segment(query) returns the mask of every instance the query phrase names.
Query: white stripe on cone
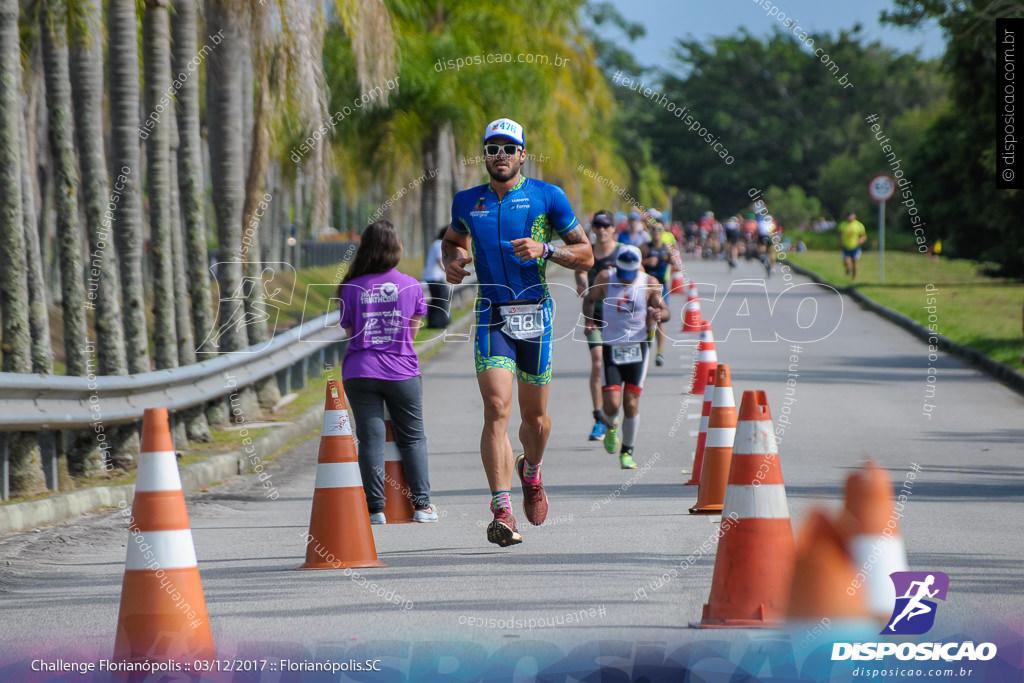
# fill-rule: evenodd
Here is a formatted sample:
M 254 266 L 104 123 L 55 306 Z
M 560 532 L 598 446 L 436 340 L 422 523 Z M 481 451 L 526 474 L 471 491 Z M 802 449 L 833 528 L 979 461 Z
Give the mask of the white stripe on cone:
M 713 361 L 717 361 L 717 355 L 716 351 L 712 349 L 713 350 L 703 350 L 698 353 L 697 360 L 698 362 L 705 361 L 703 362 Z
M 720 387 L 716 386 L 714 389 L 714 393 L 712 399 L 712 408 L 719 407 L 724 408 L 735 407 L 734 395 L 731 387 Z
M 315 489 L 334 488 L 362 487 L 362 482 L 358 462 L 346 462 L 342 463 L 318 463 L 315 484 Z
M 745 486 L 730 484 L 727 488 L 723 503 L 723 515 L 730 515 L 734 512 L 738 518 L 785 519 L 790 518 L 784 485 L 780 484 L 773 485 Z
M 705 444 L 705 448 L 732 448 L 734 441 L 736 428 L 721 428 L 717 427 L 713 428 L 707 428 L 707 435 Z
M 324 415 L 322 432 L 322 436 L 341 436 L 352 435 L 352 431 L 350 419 L 347 410 L 325 410 Z
M 734 452 L 746 455 L 777 455 L 777 446 L 774 434 L 771 428 L 772 423 L 768 420 L 742 420 L 737 427 L 734 444 Z
M 159 452 L 148 452 L 140 454 L 135 492 L 154 491 L 166 491 L 181 490 L 181 484 L 175 451 L 161 451 Z
M 126 570 L 137 570 L 150 569 L 154 571 L 161 569 L 177 569 L 198 567 L 190 528 L 181 530 L 145 531 L 130 534 L 128 541 L 126 563 Z
M 896 598 L 894 585 L 888 576 L 894 571 L 907 571 L 905 546 L 902 539 L 873 534 L 860 534 L 852 537 L 847 544 L 854 564 L 866 574 L 867 578 L 861 585 L 866 591 L 866 602 L 870 611 L 877 614 L 889 614 Z

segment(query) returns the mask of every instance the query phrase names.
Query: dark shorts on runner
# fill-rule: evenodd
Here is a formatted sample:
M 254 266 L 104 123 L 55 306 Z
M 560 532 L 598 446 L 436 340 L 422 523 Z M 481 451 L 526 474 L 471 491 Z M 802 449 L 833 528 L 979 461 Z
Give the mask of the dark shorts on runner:
M 861 247 L 859 246 L 853 249 L 849 249 L 843 248 L 842 252 L 843 256 L 843 260 L 849 258 L 855 261 L 859 260 L 861 253 Z
M 614 364 L 613 359 L 614 345 L 604 345 L 602 353 L 602 391 L 628 391 L 640 396 L 647 371 L 650 342 L 645 341 L 636 343 L 641 349 L 641 361 L 625 364 Z
M 726 239 L 729 244 L 737 244 L 740 240 L 740 232 L 738 228 L 736 229 L 726 229 L 725 231 Z

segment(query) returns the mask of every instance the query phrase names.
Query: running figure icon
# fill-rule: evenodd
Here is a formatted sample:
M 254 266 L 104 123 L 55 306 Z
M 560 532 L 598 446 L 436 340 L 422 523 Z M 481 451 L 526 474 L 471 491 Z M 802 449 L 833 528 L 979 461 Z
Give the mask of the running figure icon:
M 929 605 L 922 602 L 925 597 L 932 598 L 939 592 L 939 588 L 929 592 L 930 587 L 936 582 L 934 574 L 930 574 L 922 581 L 915 581 L 911 582 L 906 593 L 902 598 L 910 598 L 902 611 L 887 627 L 888 631 L 895 632 L 894 627 L 905 616 L 908 621 L 916 616 L 932 612 L 933 608 Z

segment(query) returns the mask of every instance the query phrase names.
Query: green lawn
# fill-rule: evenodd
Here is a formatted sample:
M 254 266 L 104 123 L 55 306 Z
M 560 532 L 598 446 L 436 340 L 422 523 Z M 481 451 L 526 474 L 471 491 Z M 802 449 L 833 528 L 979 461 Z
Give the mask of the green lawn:
M 875 251 L 865 251 L 860 261 L 856 281 L 852 282 L 844 271 L 839 251 L 809 251 L 802 254 L 788 254 L 788 260 L 811 270 L 837 286 L 843 287 L 853 284 L 864 294 L 877 302 L 900 312 L 927 326 L 932 315 L 940 333 L 956 342 L 978 349 L 993 359 L 1018 370 L 1023 369 L 1020 359 L 1024 346 L 1022 342 L 1022 303 L 1024 299 L 1024 283 L 981 275 L 977 262 L 941 258 L 937 261 L 918 253 L 887 251 L 885 257 L 885 283 L 879 283 L 879 254 Z M 931 295 L 926 289 L 929 284 L 935 292 L 934 311 L 926 310 L 926 298 Z

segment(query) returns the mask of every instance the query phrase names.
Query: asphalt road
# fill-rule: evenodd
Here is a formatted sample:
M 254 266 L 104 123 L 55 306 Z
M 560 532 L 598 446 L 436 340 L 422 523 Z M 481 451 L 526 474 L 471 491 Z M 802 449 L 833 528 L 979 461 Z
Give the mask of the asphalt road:
M 621 471 L 616 458 L 586 439 L 591 426 L 587 346 L 572 336 L 580 307 L 566 272 L 553 274 L 557 325 L 550 407 L 553 429 L 543 471 L 552 508 L 542 528 L 526 524 L 517 483 L 512 496 L 525 542 L 504 550 L 485 542 L 489 497 L 477 450 L 482 414 L 469 343 L 454 340 L 423 367 L 433 498 L 443 517 L 438 524 L 374 526 L 375 547 L 386 568 L 345 571 L 301 572 L 315 470 L 317 439 L 313 437 L 282 456 L 268 469 L 281 497 L 268 501 L 254 476 L 235 478 L 190 499 L 188 507 L 214 638 L 222 653 L 327 655 L 345 651 L 406 659 L 430 643 L 445 641 L 470 660 L 473 652 L 529 643 L 534 653 L 568 651 L 601 641 L 671 648 L 705 640 L 716 658 L 735 663 L 768 633 L 691 630 L 709 593 L 714 557 L 706 556 L 665 582 L 659 578 L 716 533 L 718 518 L 686 514 L 697 492 L 682 486 L 694 447 L 700 403 L 685 396 L 696 335 L 677 334 L 665 367 L 651 368 L 641 403 L 641 425 L 635 456 L 642 470 Z M 776 272 L 763 289 L 764 269 L 747 262 L 732 274 L 722 262 L 687 262 L 688 274 L 700 284 L 705 318 L 713 319 L 719 361 L 730 363 L 737 405 L 744 389 L 765 389 L 776 421 L 789 409 L 779 451 L 795 531 L 813 506 L 839 508 L 845 475 L 869 456 L 888 470 L 899 486 L 914 463 L 919 466 L 901 521 L 911 569 L 945 571 L 950 577 L 949 597 L 938 614 L 934 634 L 953 634 L 1018 621 L 1024 607 L 1024 575 L 1019 531 L 1024 527 L 1023 398 L 941 352 L 929 360 L 928 346 L 833 292 Z M 107 511 L 61 526 L 0 538 L 0 637 L 10 658 L 64 652 L 92 659 L 111 656 L 127 537 L 125 518 Z M 684 297 L 674 295 L 670 330 L 678 330 Z M 426 669 L 458 665 L 428 651 Z M 360 583 L 362 576 L 385 588 L 389 602 Z M 935 396 L 926 399 L 930 366 Z M 518 422 L 514 416 L 510 431 L 515 446 Z M 791 381 L 789 406 L 784 403 L 787 378 Z

